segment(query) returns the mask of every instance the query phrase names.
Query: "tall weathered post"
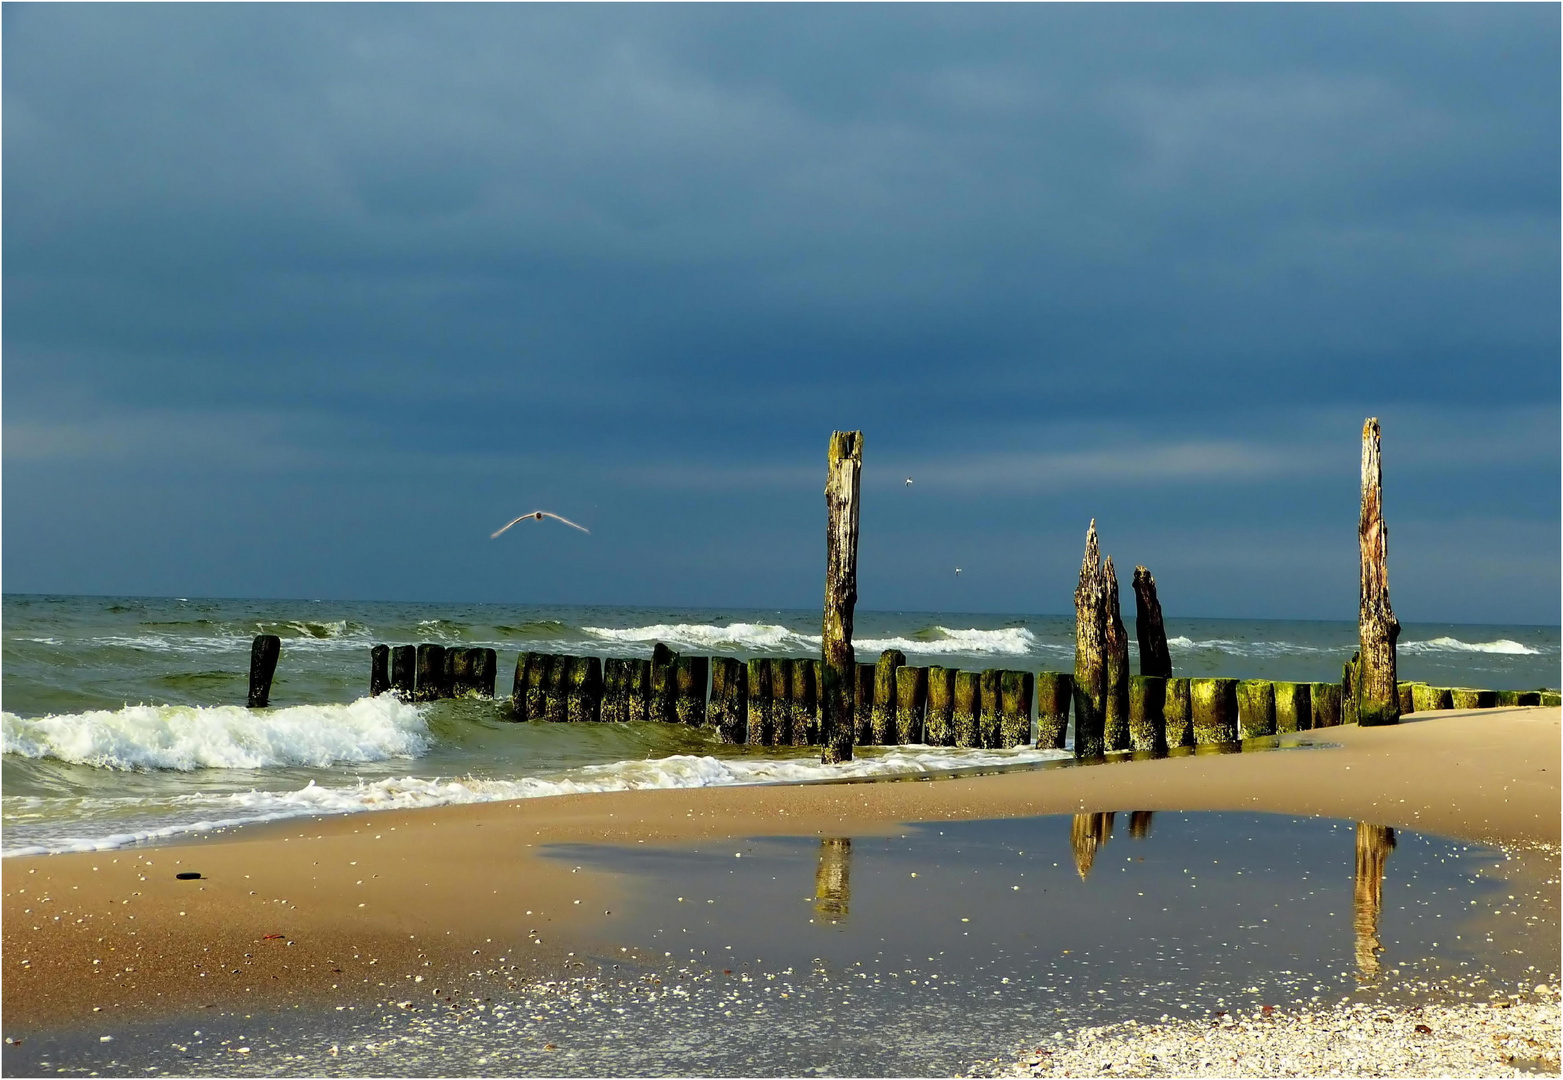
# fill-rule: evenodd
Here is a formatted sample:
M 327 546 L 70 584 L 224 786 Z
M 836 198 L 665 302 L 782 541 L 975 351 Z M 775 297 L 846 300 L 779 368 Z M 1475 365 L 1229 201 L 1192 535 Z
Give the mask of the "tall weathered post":
M 896 672 L 895 738 L 897 743 L 904 745 L 924 742 L 924 720 L 928 690 L 928 668 L 901 666 Z
M 389 663 L 389 647 L 383 644 L 377 644 L 371 648 L 371 659 L 370 696 L 378 696 L 390 690 Z
M 263 634 L 255 637 L 252 643 L 252 650 L 247 701 L 248 708 L 263 708 L 268 705 L 270 690 L 280 652 L 280 639 L 277 635 Z
M 1104 741 L 1106 750 L 1123 750 L 1131 747 L 1129 718 L 1129 684 L 1130 670 L 1126 628 L 1121 618 L 1119 586 L 1112 557 L 1108 556 L 1104 561 L 1102 576 L 1106 607 L 1106 693 L 1104 719 Z
M 924 718 L 924 743 L 935 746 L 948 746 L 954 743 L 953 710 L 955 669 L 932 665 L 927 671 L 926 708 Z
M 416 660 L 416 647 L 410 646 L 395 646 L 391 651 L 391 690 L 404 698 L 409 698 L 413 695 L 415 684 Z
M 1036 747 L 1040 749 L 1063 749 L 1068 726 L 1073 682 L 1072 677 L 1065 673 L 1044 671 L 1038 674 L 1035 684 L 1038 722 Z
M 1360 657 L 1353 686 L 1358 725 L 1373 726 L 1398 723 L 1400 712 L 1397 679 L 1396 647 L 1400 626 L 1391 609 L 1387 573 L 1387 528 L 1383 520 L 1381 483 L 1380 428 L 1377 418 L 1368 418 L 1363 426 L 1361 466 L 1361 512 L 1359 524 L 1360 569 L 1359 616 Z
M 829 443 L 825 495 L 827 514 L 827 562 L 822 624 L 823 679 L 818 691 L 821 724 L 822 762 L 828 764 L 852 760 L 855 714 L 855 653 L 852 642 L 856 596 L 856 571 L 863 436 L 861 432 L 833 432 Z
M 1086 546 L 1075 596 L 1076 620 L 1076 646 L 1073 688 L 1075 725 L 1074 751 L 1077 758 L 1101 757 L 1104 752 L 1105 707 L 1107 683 L 1106 645 L 1106 598 L 1095 522 L 1093 518 L 1087 533 Z
M 1136 602 L 1136 634 L 1140 656 L 1140 675 L 1171 678 L 1172 668 L 1164 622 L 1155 579 L 1144 566 L 1136 566 L 1132 581 Z
M 871 720 L 872 742 L 876 745 L 893 745 L 897 743 L 896 710 L 896 670 L 905 664 L 905 655 L 898 650 L 891 649 L 882 652 L 876 664 L 874 697 L 871 709 Z

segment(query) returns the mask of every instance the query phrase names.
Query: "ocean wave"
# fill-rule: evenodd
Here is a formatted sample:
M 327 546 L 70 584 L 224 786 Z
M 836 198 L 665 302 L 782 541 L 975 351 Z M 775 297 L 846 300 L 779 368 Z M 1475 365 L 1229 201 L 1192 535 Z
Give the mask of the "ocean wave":
M 766 653 L 815 653 L 821 648 L 822 636 L 800 632 L 781 625 L 760 623 L 735 623 L 725 626 L 702 624 L 661 624 L 628 628 L 584 627 L 583 631 L 602 641 L 617 643 L 664 643 L 679 650 L 740 651 Z M 853 644 L 858 651 L 876 653 L 889 649 L 927 655 L 1025 655 L 1036 651 L 1064 648 L 1041 642 L 1026 628 L 962 629 L 932 625 L 910 637 L 858 638 Z
M 1511 655 L 1539 655 L 1540 650 L 1509 639 L 1499 639 L 1495 641 L 1470 643 L 1451 637 L 1444 636 L 1425 641 L 1408 641 L 1397 644 L 1399 650 L 1415 654 L 1443 652 L 1476 653 Z
M 855 648 L 867 652 L 880 652 L 890 649 L 927 655 L 1025 655 L 1041 650 L 1065 651 L 1065 646 L 1042 642 L 1029 630 L 1024 628 L 982 629 L 956 629 L 937 626 L 913 637 L 863 638 L 854 642 Z M 1066 650 L 1074 650 L 1072 642 Z
M 1217 651 L 1228 655 L 1246 657 L 1258 657 L 1284 655 L 1327 654 L 1340 652 L 1342 647 L 1328 647 L 1312 646 L 1283 641 L 1252 641 L 1244 642 L 1228 639 L 1193 640 L 1185 636 L 1178 636 L 1167 639 L 1168 648 L 1187 651 L 1196 650 Z
M 883 749 L 861 748 L 852 762 L 827 767 L 814 758 L 721 758 L 699 755 L 680 755 L 585 766 L 545 776 L 511 779 L 399 777 L 345 786 L 322 786 L 313 782 L 298 790 L 192 795 L 141 801 L 148 810 L 202 815 L 199 819 L 112 832 L 99 836 L 28 837 L 31 842 L 3 852 L 7 856 L 116 849 L 144 842 L 293 817 L 421 808 L 612 791 L 758 785 L 911 776 L 965 769 L 1023 765 L 1071 757 L 1071 751 L 1023 747 L 1010 750 L 981 750 L 915 746 Z
M 23 719 L 8 712 L 0 714 L 4 753 L 121 770 L 162 769 L 188 771 L 203 768 L 256 769 L 279 766 L 322 766 L 422 756 L 431 741 L 423 709 L 386 695 L 345 704 L 293 706 L 268 710 L 252 710 L 237 706 L 138 705 L 115 709 Z

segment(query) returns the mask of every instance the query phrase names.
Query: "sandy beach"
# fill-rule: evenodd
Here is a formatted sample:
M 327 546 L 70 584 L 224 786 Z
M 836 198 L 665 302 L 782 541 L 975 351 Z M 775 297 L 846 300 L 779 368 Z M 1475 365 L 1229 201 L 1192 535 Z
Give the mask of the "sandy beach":
M 569 971 L 572 954 L 589 945 L 638 947 L 616 939 L 613 914 L 622 886 L 614 877 L 539 856 L 540 848 L 559 843 L 674 844 L 716 837 L 871 835 L 910 822 L 1125 810 L 1243 810 L 1358 820 L 1508 846 L 1558 845 L 1560 710 L 1531 708 L 1413 715 L 1394 728 L 1334 728 L 1309 735 L 1312 747 L 1269 752 L 1197 755 L 931 781 L 622 792 L 303 820 L 246 828 L 181 844 L 107 853 L 12 858 L 4 866 L 4 1003 L 8 1035 L 36 1026 L 149 1016 L 236 1004 L 317 1004 L 379 996 L 481 963 L 498 966 L 509 982 Z

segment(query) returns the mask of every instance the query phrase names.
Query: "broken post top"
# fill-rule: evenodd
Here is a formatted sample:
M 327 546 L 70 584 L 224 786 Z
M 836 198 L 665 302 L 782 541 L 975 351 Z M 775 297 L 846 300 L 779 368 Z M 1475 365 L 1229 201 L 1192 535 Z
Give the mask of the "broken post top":
M 1099 544 L 1094 517 L 1089 524 L 1084 553 L 1076 595 L 1077 605 L 1084 596 L 1093 595 L 1100 589 L 1101 561 Z

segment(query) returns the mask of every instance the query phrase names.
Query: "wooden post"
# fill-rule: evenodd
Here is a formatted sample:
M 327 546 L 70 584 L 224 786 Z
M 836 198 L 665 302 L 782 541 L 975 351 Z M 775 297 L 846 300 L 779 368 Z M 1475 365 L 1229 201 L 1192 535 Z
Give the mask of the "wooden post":
M 818 662 L 807 658 L 793 659 L 789 702 L 791 721 L 791 745 L 798 746 L 815 745 L 818 739 L 816 666 Z
M 751 745 L 771 745 L 773 741 L 773 723 L 771 715 L 771 701 L 772 683 L 770 666 L 772 662 L 767 658 L 750 658 L 747 665 L 747 706 L 746 711 L 747 743 Z
M 477 650 L 462 648 L 448 648 L 446 653 L 450 682 L 450 697 L 467 697 L 475 694 L 476 677 L 473 669 Z
M 1484 709 L 1493 707 L 1496 700 L 1495 692 L 1490 690 L 1467 688 L 1451 688 L 1452 708 L 1459 709 Z
M 1195 746 L 1189 678 L 1174 677 L 1167 680 L 1164 708 L 1164 726 L 1166 743 L 1169 748 Z
M 1385 865 L 1390 853 L 1397 844 L 1393 828 L 1358 821 L 1356 836 L 1356 852 L 1354 886 L 1354 910 L 1355 954 L 1358 967 L 1358 982 L 1372 982 L 1380 975 L 1381 965 L 1377 955 L 1384 950 L 1378 937 L 1379 922 L 1382 909 L 1382 887 Z
M 600 718 L 603 723 L 623 723 L 627 718 L 627 701 L 625 689 L 624 659 L 615 657 L 605 657 L 602 662 L 602 696 L 600 710 Z
M 654 647 L 650 665 L 650 687 L 651 695 L 649 720 L 666 723 L 676 723 L 677 719 L 675 704 L 676 688 L 675 670 L 677 655 L 665 644 L 658 642 Z
M 850 877 L 851 839 L 843 837 L 821 838 L 816 875 L 814 905 L 817 921 L 826 924 L 843 922 L 848 916 L 850 907 Z
M 1077 758 L 1099 758 L 1105 751 L 1105 717 L 1107 681 L 1106 652 L 1106 601 L 1097 534 L 1093 517 L 1090 525 L 1075 598 L 1076 620 L 1076 645 L 1073 696 L 1075 725 L 1074 750 Z
M 1400 711 L 1402 716 L 1414 711 L 1414 695 L 1412 682 L 1401 681 L 1396 684 Z
M 929 745 L 938 746 L 954 745 L 953 712 L 955 670 L 939 666 L 932 666 L 927 669 L 927 685 L 923 740 Z
M 855 709 L 854 720 L 855 742 L 859 745 L 873 745 L 871 713 L 874 703 L 876 664 L 855 664 Z
M 377 644 L 371 648 L 371 659 L 370 696 L 378 696 L 390 690 L 389 663 L 389 646 L 382 644 Z
M 856 572 L 860 498 L 859 487 L 863 448 L 862 432 L 833 432 L 829 443 L 825 495 L 827 514 L 827 562 L 822 624 L 823 679 L 818 692 L 821 724 L 822 762 L 828 764 L 851 761 L 856 722 L 855 695 L 855 653 L 852 642 L 857 589 Z
M 709 673 L 709 657 L 680 655 L 676 659 L 674 665 L 674 705 L 676 722 L 685 726 L 700 727 L 706 723 L 706 698 Z
M 546 703 L 554 659 L 553 655 L 535 652 L 527 654 L 527 671 L 522 716 L 525 721 L 540 721 L 545 719 L 547 710 Z
M 981 679 L 979 673 L 961 670 L 954 672 L 952 714 L 953 746 L 965 748 L 973 748 L 982 746 L 978 722 L 981 704 Z
M 1073 816 L 1071 828 L 1071 846 L 1078 874 L 1082 881 L 1087 878 L 1092 868 L 1097 850 L 1111 838 L 1115 813 L 1104 813 L 1080 813 Z
M 1237 742 L 1238 703 L 1237 698 L 1237 680 L 1228 678 L 1196 678 L 1190 680 L 1190 692 L 1193 726 L 1196 744 L 1203 745 Z
M 1172 674 L 1170 655 L 1155 579 L 1144 566 L 1136 566 L 1132 582 L 1136 600 L 1136 634 L 1140 656 L 1140 671 L 1142 675 L 1170 678 Z
M 1357 724 L 1357 700 L 1356 695 L 1357 669 L 1360 658 L 1360 651 L 1354 653 L 1351 659 L 1343 665 L 1341 687 L 1341 720 L 1343 724 Z
M 1130 671 L 1127 632 L 1120 613 L 1120 592 L 1112 557 L 1108 556 L 1104 562 L 1102 574 L 1106 607 L 1105 634 L 1106 690 L 1104 717 L 1104 745 L 1108 751 L 1128 749 L 1131 744 L 1129 728 L 1129 681 Z
M 1034 677 L 1031 672 L 1007 670 L 1000 673 L 999 733 L 998 748 L 1007 749 L 1031 744 L 1031 712 L 1034 693 Z
M 924 743 L 924 716 L 927 702 L 928 686 L 928 668 L 902 666 L 896 670 L 895 738 L 897 743 L 904 745 Z
M 1273 686 L 1275 717 L 1275 733 L 1284 734 L 1309 731 L 1313 727 L 1310 689 L 1309 684 L 1293 682 L 1274 682 Z
M 457 656 L 462 650 L 452 647 L 446 647 L 444 652 L 442 677 L 443 683 L 443 692 L 441 696 L 448 698 L 456 697 L 456 664 Z
M 568 674 L 566 714 L 570 722 L 599 722 L 602 686 L 601 662 L 597 656 L 581 656 L 572 658 Z
M 712 661 L 712 689 L 708 720 L 716 729 L 722 742 L 732 744 L 744 744 L 747 734 L 746 702 L 747 698 L 747 668 L 743 661 L 727 657 L 714 657 Z
M 1413 688 L 1415 711 L 1432 711 L 1453 709 L 1452 694 L 1448 688 L 1436 687 L 1419 684 Z
M 1162 752 L 1167 747 L 1165 713 L 1167 679 L 1158 676 L 1137 675 L 1130 678 L 1129 723 L 1131 748 L 1136 751 Z
M 979 691 L 978 736 L 977 746 L 991 749 L 1000 747 L 1001 671 L 991 667 L 982 671 L 979 678 Z
M 543 687 L 543 712 L 540 719 L 550 722 L 564 722 L 570 719 L 568 712 L 568 693 L 570 674 L 576 657 L 566 654 L 550 656 L 545 681 Z
M 1339 726 L 1341 722 L 1341 706 L 1342 698 L 1340 685 L 1332 683 L 1314 683 L 1309 685 L 1310 693 L 1310 709 L 1312 716 L 1314 729 Z
M 480 698 L 494 699 L 497 677 L 497 654 L 494 649 L 485 647 L 478 650 L 479 655 L 475 666 L 476 672 L 476 692 Z
M 771 690 L 770 707 L 773 745 L 784 746 L 793 745 L 792 718 L 792 688 L 794 661 L 790 656 L 770 659 Z
M 629 722 L 645 722 L 651 719 L 650 664 L 648 660 L 641 658 L 630 658 L 625 660 L 626 700 L 626 714 Z
M 1362 434 L 1361 480 L 1362 490 L 1359 529 L 1360 564 L 1359 623 L 1360 659 L 1355 686 L 1357 722 L 1364 727 L 1398 723 L 1400 713 L 1397 680 L 1396 642 L 1401 628 L 1391 609 L 1387 573 L 1387 528 L 1383 520 L 1381 483 L 1380 428 L 1377 418 L 1366 419 Z
M 415 646 L 397 646 L 391 650 L 391 690 L 404 698 L 412 698 L 415 689 L 416 651 Z
M 1276 727 L 1274 687 L 1269 680 L 1244 680 L 1238 683 L 1238 717 L 1240 737 L 1244 739 L 1274 735 Z
M 1037 717 L 1037 739 L 1036 746 L 1040 749 L 1064 749 L 1068 726 L 1072 693 L 1072 676 L 1064 673 L 1044 671 L 1038 674 L 1036 681 Z
M 812 717 L 809 729 L 810 735 L 810 745 L 822 745 L 824 740 L 822 730 L 821 696 L 824 679 L 824 665 L 822 660 L 815 659 L 811 663 L 813 674 L 814 700 Z
M 877 745 L 893 745 L 897 743 L 896 706 L 896 670 L 905 663 L 905 655 L 899 651 L 892 649 L 882 652 L 876 664 L 874 694 L 871 716 L 872 742 Z
M 247 702 L 247 708 L 263 708 L 268 706 L 271 687 L 280 652 L 280 639 L 277 635 L 263 634 L 253 638 Z
M 445 679 L 445 648 L 439 644 L 423 643 L 418 646 L 416 657 L 416 676 L 415 699 L 422 701 L 436 700 L 448 696 L 448 684 Z
M 525 696 L 527 684 L 528 665 L 531 654 L 525 650 L 518 654 L 514 671 L 512 691 L 510 697 L 511 708 L 517 719 L 526 719 L 525 712 Z

